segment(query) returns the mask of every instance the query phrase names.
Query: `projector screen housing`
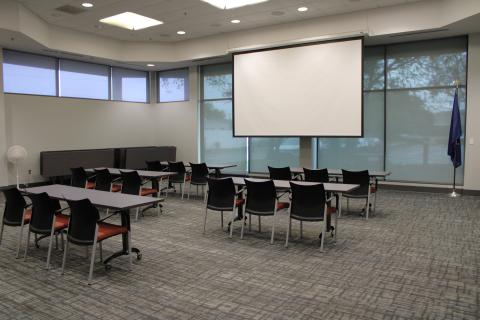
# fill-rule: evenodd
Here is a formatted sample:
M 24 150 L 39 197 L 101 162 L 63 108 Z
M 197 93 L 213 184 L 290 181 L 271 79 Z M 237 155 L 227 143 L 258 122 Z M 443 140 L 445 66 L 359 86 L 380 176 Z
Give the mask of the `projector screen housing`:
M 363 137 L 363 37 L 351 38 L 293 45 L 234 53 L 233 60 L 233 136 L 241 137 Z

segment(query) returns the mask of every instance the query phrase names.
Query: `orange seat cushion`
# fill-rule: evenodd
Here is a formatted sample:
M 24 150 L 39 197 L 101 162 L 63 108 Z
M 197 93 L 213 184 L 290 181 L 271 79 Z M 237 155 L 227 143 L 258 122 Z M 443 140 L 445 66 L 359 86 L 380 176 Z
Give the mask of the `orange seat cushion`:
M 123 234 L 128 232 L 128 231 L 127 227 L 119 226 L 120 225 L 115 225 L 103 222 L 99 222 L 101 223 L 98 223 L 98 230 L 97 241 L 101 241 L 113 236 Z
M 187 175 L 185 177 L 185 181 L 190 181 L 191 180 L 191 176 Z
M 289 208 L 290 204 L 289 202 L 278 202 L 277 205 L 277 210 L 280 210 Z
M 87 181 L 87 183 L 86 188 L 89 189 L 95 189 L 95 182 L 89 181 Z
M 327 207 L 327 214 L 332 214 L 336 212 L 338 210 L 334 207 Z
M 30 222 L 32 214 L 32 209 L 26 209 L 25 211 L 24 220 L 24 224 L 28 224 Z
M 142 188 L 141 191 L 141 196 L 151 195 L 159 193 L 157 189 L 149 188 Z
M 69 223 L 69 216 L 67 215 L 62 214 L 58 214 L 55 219 L 55 225 L 54 227 L 56 231 L 59 230 L 61 230 L 67 228 Z
M 114 192 L 120 192 L 122 188 L 122 186 L 118 184 L 113 184 L 111 188 L 111 191 Z
M 236 206 L 238 207 L 239 206 L 243 205 L 245 203 L 245 199 L 241 198 L 243 199 L 237 199 L 235 205 Z
M 371 186 L 370 189 L 370 193 L 375 193 L 377 189 L 375 188 L 377 187 Z

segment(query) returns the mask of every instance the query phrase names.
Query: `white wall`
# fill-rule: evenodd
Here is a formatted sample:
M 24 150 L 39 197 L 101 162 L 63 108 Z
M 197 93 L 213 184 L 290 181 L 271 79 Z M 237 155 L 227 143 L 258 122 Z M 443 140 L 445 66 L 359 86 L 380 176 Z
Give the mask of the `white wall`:
M 6 132 L 5 109 L 5 102 L 3 90 L 3 64 L 0 63 L 0 123 L 0 186 L 8 184 L 7 163 L 6 156 L 5 156 L 7 149 Z M 4 61 L 3 60 L 3 51 L 0 47 L 0 62 Z
M 469 35 L 468 68 L 467 108 L 467 114 L 465 136 L 466 145 L 465 148 L 465 165 L 464 188 L 471 190 L 480 190 L 480 33 Z M 473 139 L 474 144 L 468 143 Z

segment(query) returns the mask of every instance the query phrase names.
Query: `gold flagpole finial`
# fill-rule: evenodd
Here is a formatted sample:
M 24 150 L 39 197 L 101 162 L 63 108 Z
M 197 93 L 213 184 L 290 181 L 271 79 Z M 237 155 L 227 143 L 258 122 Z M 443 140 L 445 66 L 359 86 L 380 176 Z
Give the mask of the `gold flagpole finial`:
M 460 83 L 460 81 L 459 80 L 455 80 L 454 83 L 454 84 L 458 90 Z

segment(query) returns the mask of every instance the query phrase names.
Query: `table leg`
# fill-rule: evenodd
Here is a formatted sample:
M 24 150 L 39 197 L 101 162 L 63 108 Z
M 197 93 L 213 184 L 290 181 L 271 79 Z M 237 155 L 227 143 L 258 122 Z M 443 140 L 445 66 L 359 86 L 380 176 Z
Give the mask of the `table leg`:
M 124 255 L 128 255 L 128 245 L 129 247 L 128 239 L 128 235 L 126 234 L 122 234 L 122 250 L 116 252 L 109 257 L 103 262 L 106 267 L 109 263 L 112 260 L 116 258 Z M 130 215 L 128 210 L 124 210 L 126 211 L 120 211 L 121 218 L 121 222 L 122 226 L 126 226 L 129 231 L 130 231 L 131 227 L 130 222 Z M 132 247 L 130 252 L 138 254 L 137 255 L 137 260 L 140 260 L 142 256 L 139 249 Z
M 215 168 L 215 176 L 216 178 L 220 178 L 221 176 L 221 172 L 220 168 Z
M 335 227 L 334 240 L 336 243 L 337 238 L 338 228 L 338 219 L 341 215 L 341 198 L 342 194 L 340 193 L 336 196 L 338 196 L 337 201 L 337 212 L 335 220 Z

